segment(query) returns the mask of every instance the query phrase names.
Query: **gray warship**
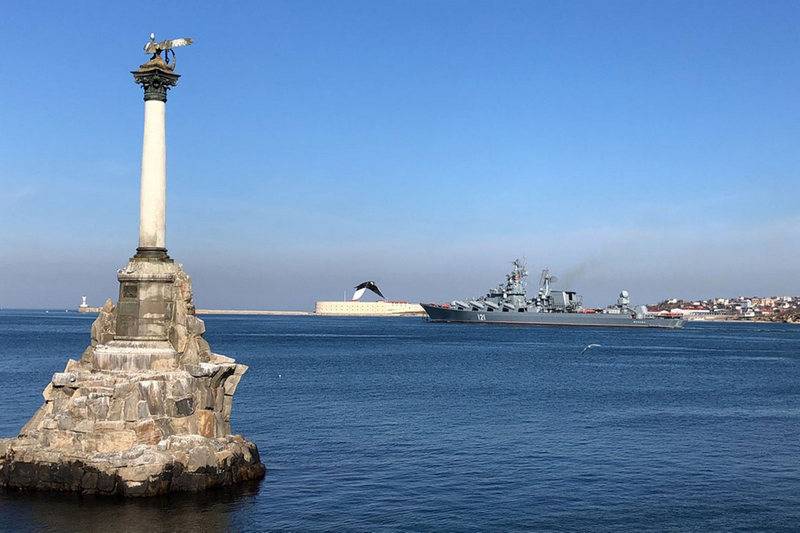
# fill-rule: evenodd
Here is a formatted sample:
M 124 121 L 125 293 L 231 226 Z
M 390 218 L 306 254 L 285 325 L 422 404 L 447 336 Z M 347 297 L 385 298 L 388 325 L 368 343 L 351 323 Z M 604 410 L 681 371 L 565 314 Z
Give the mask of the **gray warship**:
M 603 309 L 583 308 L 581 297 L 573 290 L 553 290 L 550 286 L 558 280 L 546 268 L 541 273 L 538 292 L 535 298 L 528 299 L 525 280 L 528 275 L 524 262 L 515 259 L 511 273 L 506 275 L 506 281 L 488 292 L 485 296 L 464 301 L 456 300 L 448 304 L 421 304 L 432 322 L 490 323 L 500 324 L 608 327 L 627 327 L 675 329 L 683 327 L 683 320 L 678 318 L 648 317 L 643 306 L 637 309 L 631 307 L 628 292 L 624 290 L 620 293 L 616 303 Z

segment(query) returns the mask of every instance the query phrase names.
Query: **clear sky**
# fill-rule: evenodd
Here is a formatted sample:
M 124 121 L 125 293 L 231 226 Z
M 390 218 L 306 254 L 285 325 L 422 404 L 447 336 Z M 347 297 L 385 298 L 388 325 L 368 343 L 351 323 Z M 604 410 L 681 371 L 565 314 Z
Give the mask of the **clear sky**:
M 16 2 L 2 0 L 0 77 L 0 307 L 74 307 L 85 293 L 93 304 L 117 293 L 116 271 L 136 249 L 138 223 L 138 190 L 143 113 L 142 92 L 128 72 L 147 59 L 141 49 L 151 30 L 160 38 L 192 36 L 196 44 L 178 51 L 179 84 L 168 100 L 168 249 L 193 277 L 198 307 L 309 309 L 316 299 L 336 299 L 360 280 L 375 279 L 389 298 L 436 302 L 477 295 L 500 280 L 516 256 L 526 256 L 532 273 L 547 265 L 595 306 L 611 302 L 624 287 L 638 304 L 672 296 L 800 293 L 800 3 L 775 1 L 420 2 Z

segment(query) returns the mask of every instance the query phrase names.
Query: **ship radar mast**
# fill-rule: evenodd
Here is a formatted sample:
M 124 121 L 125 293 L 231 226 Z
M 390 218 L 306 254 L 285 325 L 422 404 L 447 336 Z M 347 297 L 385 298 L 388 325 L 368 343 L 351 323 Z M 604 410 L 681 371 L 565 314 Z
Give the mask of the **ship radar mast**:
M 551 274 L 548 268 L 544 268 L 540 276 L 539 285 L 539 292 L 538 294 L 540 298 L 546 298 L 550 295 L 551 287 L 550 289 L 551 284 L 557 282 L 558 278 L 554 275 Z
M 506 286 L 509 293 L 516 294 L 524 293 L 525 286 L 526 284 L 524 280 L 528 275 L 528 273 L 524 259 L 517 259 L 512 262 L 513 267 L 512 272 L 506 276 L 507 280 Z

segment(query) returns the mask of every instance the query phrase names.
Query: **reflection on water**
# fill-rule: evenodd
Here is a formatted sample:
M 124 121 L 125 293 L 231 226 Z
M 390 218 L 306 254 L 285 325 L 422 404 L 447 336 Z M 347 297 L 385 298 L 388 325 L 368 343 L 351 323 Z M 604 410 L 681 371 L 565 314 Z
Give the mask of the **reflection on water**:
M 232 529 L 231 519 L 238 513 L 252 513 L 261 486 L 258 481 L 227 490 L 219 489 L 197 494 L 178 494 L 153 498 L 127 499 L 116 497 L 82 496 L 68 494 L 36 492 L 0 491 L 0 506 L 5 526 L 0 525 L 5 530 L 12 523 L 16 531 L 27 528 L 36 530 L 71 531 L 118 530 L 136 532 L 177 531 L 223 531 Z

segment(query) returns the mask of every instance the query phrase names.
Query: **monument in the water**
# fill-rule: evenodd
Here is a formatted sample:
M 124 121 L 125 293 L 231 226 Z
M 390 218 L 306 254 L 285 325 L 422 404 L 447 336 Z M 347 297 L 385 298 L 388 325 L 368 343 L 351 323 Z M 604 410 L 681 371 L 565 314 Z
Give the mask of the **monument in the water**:
M 43 392 L 45 402 L 14 439 L 0 439 L 0 486 L 136 496 L 161 494 L 173 491 L 196 491 L 263 477 L 265 470 L 255 445 L 231 433 L 230 418 L 234 392 L 247 367 L 212 351 L 204 338 L 204 322 L 195 316 L 190 278 L 167 254 L 165 235 L 166 174 L 165 109 L 168 91 L 178 83 L 173 47 L 191 44 L 191 39 L 156 42 L 153 34 L 144 49 L 153 56 L 132 74 L 144 91 L 145 110 L 141 178 L 139 244 L 135 254 L 118 274 L 120 284 L 118 304 L 107 300 L 91 329 L 91 342 L 78 361 L 69 359 L 64 372 L 56 373 Z

